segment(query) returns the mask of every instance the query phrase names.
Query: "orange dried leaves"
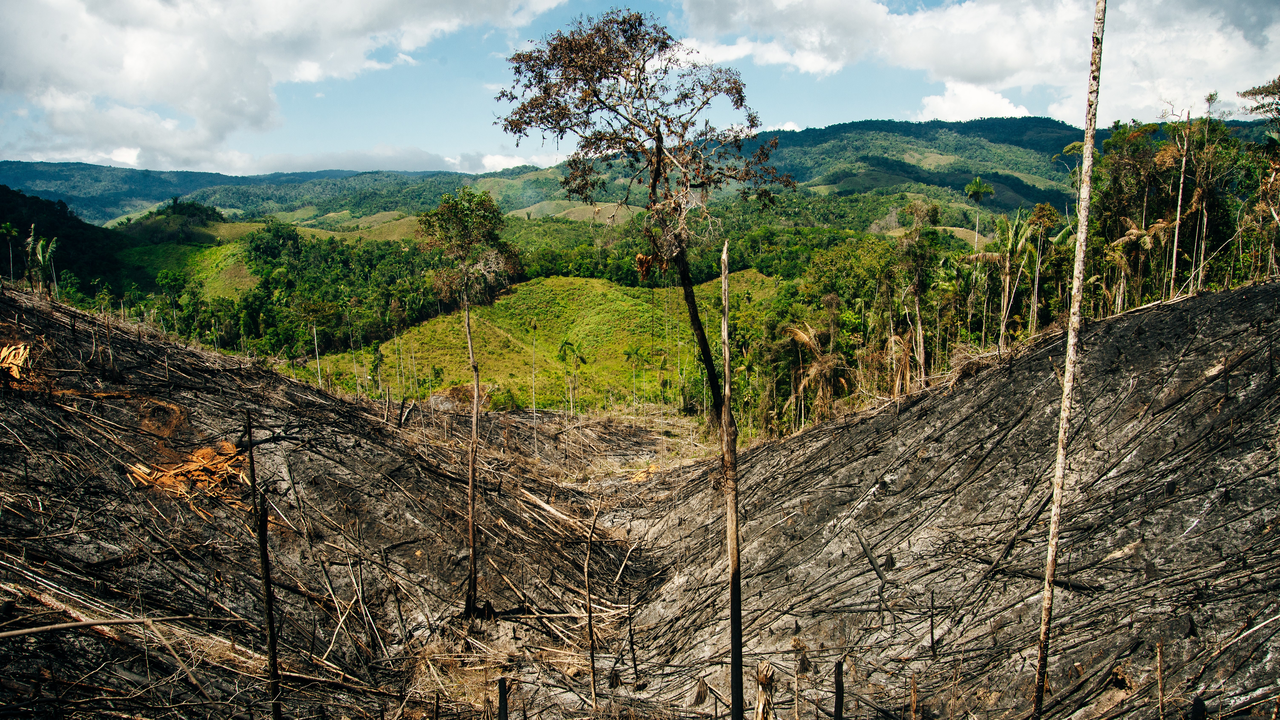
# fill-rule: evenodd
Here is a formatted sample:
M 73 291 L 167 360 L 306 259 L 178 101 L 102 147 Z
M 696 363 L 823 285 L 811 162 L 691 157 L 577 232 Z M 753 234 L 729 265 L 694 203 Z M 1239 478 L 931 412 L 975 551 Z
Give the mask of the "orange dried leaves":
M 175 464 L 150 468 L 141 463 L 128 466 L 129 478 L 138 486 L 153 487 L 187 501 L 191 509 L 207 519 L 212 519 L 210 515 L 196 506 L 193 501 L 198 497 L 215 497 L 236 508 L 247 511 L 250 507 L 240 500 L 241 489 L 235 486 L 244 482 L 243 475 L 245 459 L 231 443 L 221 442 L 215 446 L 200 448 L 189 454 L 185 460 Z

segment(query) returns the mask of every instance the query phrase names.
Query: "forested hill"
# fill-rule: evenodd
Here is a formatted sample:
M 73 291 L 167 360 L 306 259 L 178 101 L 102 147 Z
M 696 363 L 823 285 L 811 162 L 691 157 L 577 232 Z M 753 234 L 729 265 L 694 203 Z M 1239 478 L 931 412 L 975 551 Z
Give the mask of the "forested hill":
M 207 187 L 273 184 L 282 185 L 303 183 L 311 180 L 349 177 L 356 172 L 339 170 L 299 173 L 278 173 L 256 176 L 237 176 L 206 172 L 142 170 L 76 163 L 0 161 L 0 184 L 45 199 L 64 202 L 82 219 L 99 225 L 123 215 L 140 212 L 175 196 L 184 196 Z
M 824 128 L 764 134 L 762 140 L 778 139 L 774 162 L 781 169 L 816 192 L 843 195 L 914 188 L 931 188 L 961 195 L 966 184 L 979 174 L 996 188 L 990 204 L 1005 211 L 1044 202 L 1061 208 L 1070 198 L 1069 173 L 1076 157 L 1060 158 L 1064 148 L 1083 139 L 1083 131 L 1054 119 L 1038 118 L 997 118 L 960 122 L 914 122 L 879 120 L 845 123 Z
M 443 193 L 473 182 L 493 193 L 505 210 L 520 210 L 544 201 L 563 199 L 557 167 L 539 173 L 531 166 L 478 175 L 447 172 L 357 172 L 339 170 L 250 176 L 121 169 L 76 163 L 30 163 L 0 161 L 0 183 L 34 196 L 63 201 L 83 219 L 100 225 L 127 214 L 137 214 L 175 196 L 219 207 L 229 214 L 247 217 L 300 213 L 294 221 L 347 212 L 350 219 L 387 211 L 413 213 L 432 208 Z M 1044 201 L 1060 206 L 1069 193 L 1067 167 L 1052 157 L 1083 136 L 1081 130 L 1048 118 L 1010 118 L 961 122 L 862 121 L 809 130 L 764 134 L 779 139 L 776 165 L 820 194 L 849 194 L 932 188 L 935 194 L 957 194 L 976 173 L 990 178 L 996 187 L 995 206 L 1008 209 Z
M 120 233 L 85 223 L 73 213 L 65 202 L 34 197 L 0 184 L 0 237 L 6 244 L 0 252 L 7 250 L 0 272 L 7 278 L 23 278 L 26 265 L 25 241 L 34 232 L 38 238 L 57 238 L 56 270 L 69 272 L 88 281 L 94 277 L 119 286 L 121 266 L 117 254 L 131 245 L 129 239 Z
M 1065 146 L 1082 139 L 1083 130 L 1054 119 L 1039 117 L 1020 117 L 1016 118 L 989 118 L 960 122 L 952 122 L 937 120 L 921 122 L 886 120 L 866 120 L 832 125 L 825 128 L 813 128 L 792 132 L 776 132 L 766 136 L 778 136 L 780 149 L 813 147 L 851 136 L 876 133 L 900 136 L 918 141 L 937 142 L 940 137 L 948 134 L 971 140 L 984 140 L 990 143 L 1012 146 L 1051 156 L 1062 151 Z M 1109 134 L 1106 130 L 1101 130 L 1099 143 Z

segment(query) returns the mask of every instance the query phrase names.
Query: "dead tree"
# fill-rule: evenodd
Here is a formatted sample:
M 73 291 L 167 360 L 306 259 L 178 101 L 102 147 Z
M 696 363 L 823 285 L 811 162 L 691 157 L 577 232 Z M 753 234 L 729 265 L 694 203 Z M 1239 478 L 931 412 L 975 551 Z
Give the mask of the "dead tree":
M 1079 202 L 1077 240 L 1074 263 L 1070 317 L 1063 377 L 1048 545 L 1042 597 L 1041 620 L 1038 644 L 1038 658 L 1032 716 L 1032 720 L 1039 720 L 1042 712 L 1047 671 L 1048 648 L 1051 620 L 1066 461 L 1066 448 L 1069 432 L 1072 398 L 1078 353 L 1082 292 L 1091 190 L 1091 177 L 1096 124 L 1096 112 L 1099 89 L 1102 46 L 1106 7 L 1106 0 L 1096 0 L 1089 88 L 1086 113 L 1085 139 L 1081 172 L 1081 189 Z

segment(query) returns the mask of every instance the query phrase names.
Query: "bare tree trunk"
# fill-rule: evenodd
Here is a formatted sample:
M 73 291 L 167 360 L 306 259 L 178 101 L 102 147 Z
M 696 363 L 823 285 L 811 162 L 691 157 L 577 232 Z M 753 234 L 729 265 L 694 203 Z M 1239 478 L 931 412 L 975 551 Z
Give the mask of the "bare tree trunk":
M 536 341 L 537 325 L 535 320 L 533 327 L 533 333 L 531 347 L 531 402 L 533 413 L 533 441 L 532 446 L 534 459 L 538 457 L 537 443 L 537 433 L 538 421 L 536 399 Z
M 466 617 L 473 617 L 477 609 L 477 560 L 475 516 L 476 457 L 478 448 L 478 425 L 480 386 L 480 376 L 474 353 L 469 310 L 469 298 L 464 288 L 463 296 L 464 314 L 464 324 L 467 340 L 469 363 L 473 376 L 473 391 L 470 441 L 468 447 L 468 526 L 469 568 L 468 581 L 464 612 Z
M 586 597 L 587 611 L 588 648 L 589 652 L 591 693 L 592 705 L 594 710 L 597 705 L 597 683 L 595 653 L 595 643 L 591 587 L 589 566 L 590 562 L 595 528 L 597 523 L 599 511 L 597 507 L 593 513 L 592 522 L 589 532 L 587 544 L 586 557 L 584 561 L 584 585 Z
M 1052 617 L 1052 608 L 1066 459 L 1066 450 L 1077 359 L 1083 281 L 1091 192 L 1091 177 L 1096 125 L 1096 113 L 1100 80 L 1101 58 L 1107 0 L 1096 0 L 1088 99 L 1087 103 L 1081 189 L 1078 212 L 1077 244 L 1075 251 L 1070 315 L 1063 378 L 1063 390 L 1060 411 L 1048 546 L 1042 600 L 1036 681 L 1031 719 L 1039 720 L 1042 714 L 1047 672 L 1049 636 Z
M 1179 184 L 1179 189 L 1175 220 L 1175 229 L 1170 264 L 1170 282 L 1169 299 L 1173 299 L 1177 294 L 1176 281 L 1177 252 L 1181 220 L 1181 213 L 1187 156 L 1189 155 L 1189 112 L 1186 120 L 1187 127 L 1184 133 L 1184 142 Z
M 844 662 L 843 657 L 835 662 L 835 690 L 834 713 L 834 720 L 844 720 L 843 709 L 844 711 Z
M 249 476 L 255 514 L 255 521 L 263 586 L 265 626 L 268 658 L 268 695 L 270 699 L 273 720 L 282 720 L 282 708 L 280 700 L 280 678 L 278 666 L 278 653 L 274 614 L 274 596 L 272 582 L 269 550 L 267 542 L 268 528 L 268 516 L 265 493 L 259 497 L 253 451 L 253 429 L 251 413 L 246 410 L 245 419 L 246 444 L 249 468 Z
M 726 237 L 721 258 L 721 291 L 722 307 L 721 330 L 723 370 L 723 396 L 720 427 L 722 444 L 722 465 L 725 482 L 727 549 L 730 579 L 731 707 L 731 720 L 744 720 L 743 654 L 740 564 L 739 551 L 738 504 L 736 447 L 737 433 L 731 407 L 731 387 L 729 329 L 728 241 Z
M 997 347 L 1002 353 L 1005 349 L 1005 332 L 1007 319 L 1011 303 L 1010 294 L 1010 277 L 1008 264 L 1010 259 L 1006 256 L 1005 260 L 1006 266 L 1001 268 L 1002 272 L 1001 320 L 1000 324 Z
M 699 349 L 699 353 L 707 378 L 707 386 L 710 391 L 712 407 L 709 418 L 714 427 L 721 422 L 722 409 L 725 403 L 718 381 L 716 366 L 699 313 L 688 264 L 684 254 L 680 253 L 673 259 L 679 275 L 692 330 Z
M 774 671 L 771 664 L 768 660 L 762 660 L 757 667 L 757 682 L 758 686 L 756 706 L 754 720 L 772 720 L 773 713 Z
M 915 308 L 917 337 L 915 338 L 916 342 L 916 352 L 919 365 L 919 388 L 925 388 L 925 379 L 928 375 L 926 364 L 925 349 L 926 345 L 925 340 L 924 324 L 920 309 L 919 298 L 919 291 L 917 287 L 917 292 L 913 294 Z M 832 339 L 836 334 L 832 331 Z
M 1040 271 L 1043 248 L 1043 236 L 1037 247 L 1037 251 L 1030 312 L 1030 336 L 1034 336 L 1038 329 L 1038 307 L 1039 301 L 1038 292 L 1040 276 Z
M 1199 228 L 1199 232 L 1201 251 L 1201 259 L 1199 259 L 1199 271 L 1196 275 L 1196 292 L 1199 292 L 1204 285 L 1204 252 L 1208 243 L 1208 213 L 1202 204 L 1201 209 L 1201 228 Z
M 317 378 L 317 386 L 321 389 L 323 389 L 323 384 L 321 374 L 320 357 L 318 347 L 318 336 L 316 327 L 313 323 L 313 342 L 315 350 Z M 215 336 L 215 345 L 216 343 L 216 334 Z

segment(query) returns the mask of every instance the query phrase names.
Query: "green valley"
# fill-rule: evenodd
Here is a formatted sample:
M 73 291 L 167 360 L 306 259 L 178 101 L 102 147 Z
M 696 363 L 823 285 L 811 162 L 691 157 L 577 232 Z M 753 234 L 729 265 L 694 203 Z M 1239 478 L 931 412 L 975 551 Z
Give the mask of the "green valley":
M 186 341 L 271 360 L 298 379 L 381 401 L 412 402 L 470 381 L 458 307 L 438 286 L 448 261 L 423 243 L 417 217 L 463 185 L 491 195 L 506 218 L 500 237 L 517 251 L 521 266 L 512 286 L 489 286 L 474 312 L 476 351 L 490 408 L 529 407 L 536 388 L 538 407 L 584 411 L 646 404 L 699 415 L 707 408 L 707 387 L 674 268 L 642 272 L 638 259 L 650 252 L 640 194 L 627 188 L 625 162 L 611 169 L 599 205 L 569 201 L 559 183 L 565 169 L 523 167 L 476 176 L 454 173 L 324 173 L 235 178 L 195 173 L 150 173 L 72 165 L 4 163 L 0 178 L 23 189 L 0 189 L 0 213 L 17 281 L 28 267 L 27 237 L 58 238 L 50 272 L 63 299 L 154 325 Z M 718 326 L 719 245 L 727 241 L 733 278 L 730 307 L 735 403 L 747 436 L 785 434 L 812 421 L 919 389 L 977 359 L 1004 352 L 1053 325 L 1064 306 L 1077 129 L 1047 119 L 1026 118 L 952 123 L 865 122 L 779 134 L 774 160 L 799 183 L 766 202 L 729 192 L 709 198 L 710 221 L 687 253 L 705 324 Z M 1276 199 L 1265 175 L 1276 162 L 1274 145 L 1256 144 L 1257 126 L 1203 118 L 1189 123 L 1114 125 L 1095 172 L 1086 306 L 1098 318 L 1155 300 L 1274 276 L 1277 229 L 1266 210 Z M 1193 141 L 1182 220 L 1175 223 L 1180 164 L 1169 161 L 1179 132 Z M 130 209 L 136 212 L 103 228 L 80 221 Z M 977 176 L 995 195 L 966 196 Z

